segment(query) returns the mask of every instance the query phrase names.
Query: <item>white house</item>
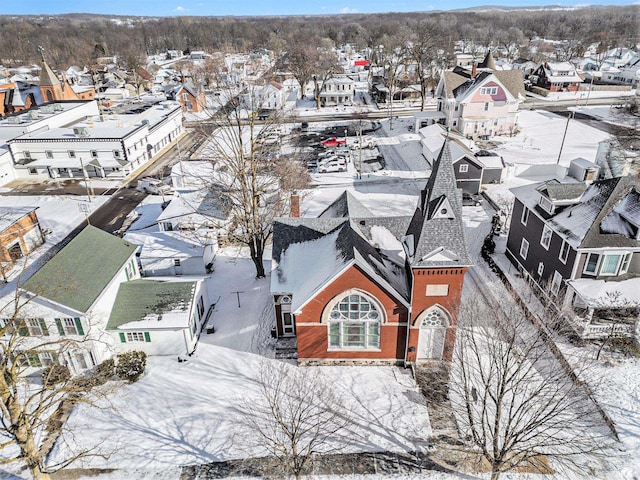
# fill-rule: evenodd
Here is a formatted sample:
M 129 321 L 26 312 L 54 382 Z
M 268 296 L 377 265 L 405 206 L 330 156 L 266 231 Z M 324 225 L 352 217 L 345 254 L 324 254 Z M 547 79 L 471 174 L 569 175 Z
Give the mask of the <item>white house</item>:
M 137 255 L 142 274 L 146 277 L 190 275 L 205 275 L 212 272 L 217 248 L 217 234 L 215 230 L 203 229 L 195 231 L 170 231 L 135 233 L 128 233 L 125 238 L 135 244 L 141 245 Z
M 355 83 L 349 76 L 343 75 L 331 77 L 322 84 L 320 94 L 320 100 L 321 106 L 328 106 L 349 105 L 353 104 L 355 92 Z
M 192 353 L 195 347 L 209 308 L 209 300 L 203 279 L 179 280 L 174 278 L 158 279 L 140 279 L 124 283 L 119 286 L 113 307 L 106 328 L 113 340 L 115 352 L 119 353 L 132 350 L 140 350 L 150 355 L 176 355 Z
M 29 337 L 24 343 L 30 349 L 38 349 L 38 345 L 50 343 L 43 351 L 28 358 L 32 367 L 41 367 L 57 361 L 67 365 L 73 373 L 78 373 L 95 366 L 111 356 L 111 352 L 105 339 L 104 329 L 120 284 L 140 277 L 135 258 L 136 246 L 92 226 L 88 226 L 22 285 L 23 297 L 30 300 L 19 312 L 25 323 L 19 330 L 20 336 Z M 74 342 L 48 343 L 68 338 Z

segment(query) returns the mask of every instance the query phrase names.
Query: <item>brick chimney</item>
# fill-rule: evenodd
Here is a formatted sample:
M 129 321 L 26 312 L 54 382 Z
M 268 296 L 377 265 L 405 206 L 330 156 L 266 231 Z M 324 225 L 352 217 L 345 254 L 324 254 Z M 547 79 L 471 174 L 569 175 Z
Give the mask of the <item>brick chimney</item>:
M 471 78 L 475 78 L 477 73 L 477 64 L 474 62 L 472 67 Z
M 299 218 L 300 216 L 300 198 L 298 194 L 296 193 L 292 193 L 290 197 L 290 216 L 293 218 Z

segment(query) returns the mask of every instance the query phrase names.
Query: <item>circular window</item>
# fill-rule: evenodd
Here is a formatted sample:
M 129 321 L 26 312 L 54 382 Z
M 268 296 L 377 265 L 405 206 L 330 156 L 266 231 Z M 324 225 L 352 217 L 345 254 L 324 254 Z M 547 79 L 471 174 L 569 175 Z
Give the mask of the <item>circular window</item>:
M 448 211 L 446 208 L 445 208 L 441 210 L 441 214 L 446 215 Z
M 438 310 L 433 310 L 426 314 L 421 323 L 421 326 L 426 327 L 446 327 L 446 321 L 443 314 Z

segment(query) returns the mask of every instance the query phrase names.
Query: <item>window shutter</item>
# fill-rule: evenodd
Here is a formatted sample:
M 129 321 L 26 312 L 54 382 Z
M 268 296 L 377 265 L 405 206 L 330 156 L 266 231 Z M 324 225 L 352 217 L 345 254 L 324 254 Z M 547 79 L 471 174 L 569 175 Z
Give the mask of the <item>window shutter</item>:
M 27 356 L 29 365 L 33 367 L 41 367 L 42 365 L 39 356 L 36 352 L 28 352 Z
M 84 335 L 84 332 L 80 318 L 74 318 L 74 319 L 79 336 L 80 335 Z
M 18 324 L 18 335 L 21 336 L 29 336 L 29 331 L 27 326 L 25 320 L 17 320 Z
M 58 333 L 60 336 L 64 336 L 65 334 L 64 330 L 62 326 L 62 323 L 60 318 L 54 318 L 55 322 L 58 332 Z
M 146 342 L 151 342 L 150 335 L 150 333 L 148 332 L 144 332 L 145 343 Z
M 46 324 L 44 319 L 40 317 L 39 322 L 44 336 L 49 336 L 49 332 Z
M 120 332 L 119 334 L 121 343 L 126 343 L 126 337 L 124 332 Z

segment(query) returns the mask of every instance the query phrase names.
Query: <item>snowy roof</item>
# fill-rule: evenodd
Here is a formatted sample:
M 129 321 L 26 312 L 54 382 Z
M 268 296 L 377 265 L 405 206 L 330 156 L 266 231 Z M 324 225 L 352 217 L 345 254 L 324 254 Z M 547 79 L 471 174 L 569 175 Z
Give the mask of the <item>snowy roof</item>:
M 146 279 L 140 279 L 120 284 L 106 328 L 108 330 L 138 330 L 187 328 L 190 320 L 190 310 L 197 282 L 193 281 Z
M 197 256 L 202 256 L 203 252 L 203 245 L 206 240 L 205 235 L 208 231 L 202 232 L 203 238 L 197 238 L 198 232 L 164 231 L 158 232 L 134 233 L 126 233 L 125 239 L 135 244 L 142 246 L 140 253 L 140 259 L 155 258 L 170 258 L 174 259 L 179 258 L 185 259 Z
M 550 216 L 537 206 L 541 188 L 561 188 L 561 184 L 556 181 L 527 185 L 511 189 L 517 199 L 530 209 L 534 210 L 547 219 L 547 224 L 576 248 L 640 248 L 640 180 L 632 177 L 618 177 L 610 179 L 598 181 L 586 187 L 578 202 L 561 209 L 556 213 Z M 580 188 L 579 184 L 570 184 Z M 574 187 L 566 186 L 570 191 Z M 557 198 L 562 198 L 559 192 Z M 564 197 L 570 194 L 565 192 Z
M 620 281 L 610 281 L 590 279 L 583 278 L 583 279 L 570 280 L 567 282 L 580 296 L 591 307 L 623 307 L 633 305 L 640 305 L 640 278 L 633 278 Z
M 34 211 L 40 207 L 0 207 L 0 233 L 4 231 L 22 218 Z
M 170 202 L 157 219 L 158 223 L 175 220 L 178 220 L 182 223 L 198 225 L 215 221 L 223 221 L 227 219 L 229 213 L 229 209 L 224 194 L 211 187 L 211 188 L 204 189 L 191 192 L 175 193 Z

